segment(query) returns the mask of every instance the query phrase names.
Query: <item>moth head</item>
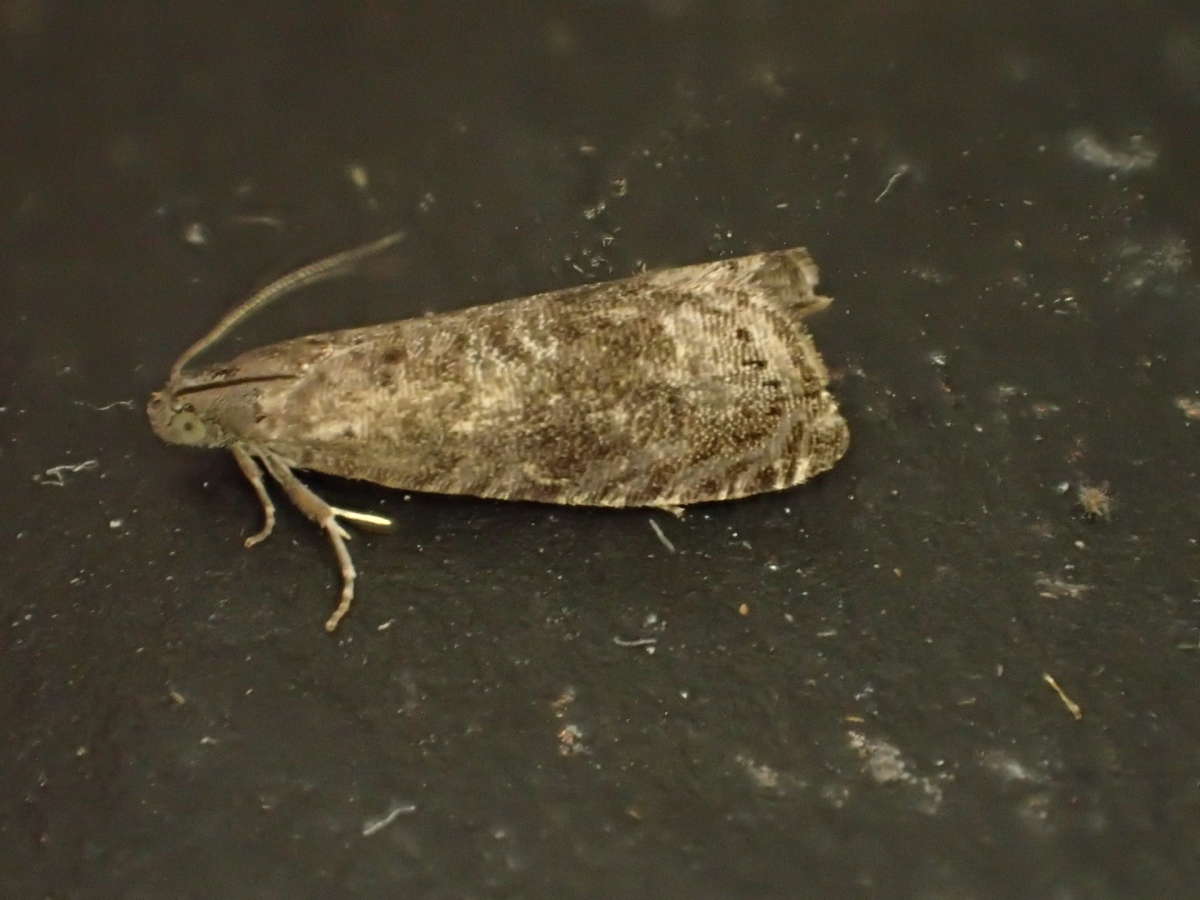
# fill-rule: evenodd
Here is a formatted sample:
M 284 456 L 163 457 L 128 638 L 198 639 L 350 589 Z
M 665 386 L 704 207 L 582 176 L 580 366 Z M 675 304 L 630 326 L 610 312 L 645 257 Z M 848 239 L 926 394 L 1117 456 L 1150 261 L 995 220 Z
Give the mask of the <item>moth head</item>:
M 155 392 L 151 396 L 147 409 L 148 416 L 153 430 L 163 440 L 169 443 L 189 446 L 206 447 L 222 446 L 227 441 L 222 429 L 198 413 L 190 401 L 173 396 L 170 392 Z

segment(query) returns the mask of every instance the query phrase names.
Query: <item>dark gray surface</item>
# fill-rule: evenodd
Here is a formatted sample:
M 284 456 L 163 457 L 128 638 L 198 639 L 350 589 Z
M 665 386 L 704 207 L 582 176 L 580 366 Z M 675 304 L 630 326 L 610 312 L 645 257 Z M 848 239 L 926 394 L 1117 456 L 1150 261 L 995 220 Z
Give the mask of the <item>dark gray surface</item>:
M 4 330 L 0 352 L 3 495 L 0 894 L 7 896 L 1152 897 L 1195 890 L 1199 769 L 1200 489 L 1197 479 L 1200 301 L 1192 259 L 1200 200 L 1200 16 L 1189 3 L 1008 5 L 727 3 L 458 4 L 459 15 L 368 4 L 264 5 L 249 13 L 197 4 L 68 5 L 26 0 L 1 7 L 7 77 Z M 243 551 L 259 511 L 230 458 L 159 445 L 141 411 L 176 355 L 251 287 L 290 265 L 401 227 L 410 237 L 375 276 L 318 289 L 276 311 L 242 341 L 448 309 L 653 267 L 806 243 L 838 303 L 813 324 L 853 431 L 852 452 L 835 471 L 795 491 L 655 518 L 680 552 L 668 554 L 641 512 L 588 511 L 403 494 L 330 479 L 310 479 L 330 501 L 396 515 L 396 534 L 353 541 L 362 577 L 357 607 L 334 639 L 322 632 L 337 577 L 323 536 L 289 510 L 269 543 Z M 1110 521 L 1086 521 L 1072 499 L 1079 484 L 1109 482 L 1117 502 Z M 35 481 L 47 468 L 95 459 L 59 487 Z M 1050 672 L 1084 711 L 1077 722 L 1042 678 Z M 654 654 L 613 641 L 656 636 Z M 372 821 L 412 804 L 369 836 Z

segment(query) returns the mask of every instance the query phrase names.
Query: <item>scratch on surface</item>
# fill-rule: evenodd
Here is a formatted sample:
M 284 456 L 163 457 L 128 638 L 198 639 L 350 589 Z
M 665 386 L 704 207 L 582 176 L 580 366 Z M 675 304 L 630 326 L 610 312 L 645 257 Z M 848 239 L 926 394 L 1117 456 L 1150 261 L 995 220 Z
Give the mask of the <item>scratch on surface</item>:
M 365 838 L 375 834 L 390 825 L 401 815 L 414 813 L 417 807 L 413 803 L 395 805 L 384 816 L 368 819 L 362 826 L 361 833 Z
M 629 648 L 646 647 L 648 652 L 653 652 L 654 647 L 657 643 L 657 638 L 651 637 L 632 639 L 626 639 L 619 636 L 613 636 L 613 643 L 620 647 Z
M 108 411 L 115 408 L 120 407 L 132 410 L 134 409 L 134 400 L 120 400 L 101 405 L 96 405 L 80 401 L 75 401 L 75 405 L 86 407 L 95 411 Z
M 649 523 L 652 530 L 659 540 L 670 553 L 677 553 L 676 548 L 663 531 L 657 522 L 653 518 L 649 518 Z
M 283 228 L 285 223 L 279 217 L 268 214 L 243 214 L 234 216 L 230 219 L 233 223 L 243 225 L 260 225 L 279 229 Z
M 883 189 L 875 198 L 874 202 L 879 203 L 892 189 L 899 180 L 909 173 L 910 170 L 908 164 L 902 164 L 894 171 L 886 183 Z
M 62 464 L 48 468 L 42 473 L 33 475 L 33 479 L 36 483 L 61 487 L 65 486 L 64 473 L 77 473 L 99 469 L 99 461 L 95 459 L 90 459 L 77 464 Z
M 1053 689 L 1069 712 L 1076 721 L 1081 720 L 1083 716 L 1082 708 L 1073 700 L 1069 697 L 1053 676 L 1048 673 L 1043 673 L 1043 681 Z

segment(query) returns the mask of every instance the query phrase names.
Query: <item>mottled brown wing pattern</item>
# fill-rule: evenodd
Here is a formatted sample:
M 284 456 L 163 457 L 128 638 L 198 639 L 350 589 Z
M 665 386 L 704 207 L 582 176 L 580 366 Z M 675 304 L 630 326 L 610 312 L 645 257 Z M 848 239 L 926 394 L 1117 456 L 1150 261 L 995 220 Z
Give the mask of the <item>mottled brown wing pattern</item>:
M 262 369 L 266 355 L 287 356 L 292 346 L 302 344 L 308 360 L 297 378 L 258 385 L 254 419 L 244 437 L 295 466 L 412 490 L 558 503 L 613 506 L 670 506 L 733 498 L 795 485 L 835 464 L 848 446 L 848 430 L 826 388 L 827 372 L 802 320 L 804 313 L 827 302 L 813 294 L 817 271 L 803 250 L 789 250 L 682 268 L 418 319 L 315 336 L 249 352 L 232 365 Z

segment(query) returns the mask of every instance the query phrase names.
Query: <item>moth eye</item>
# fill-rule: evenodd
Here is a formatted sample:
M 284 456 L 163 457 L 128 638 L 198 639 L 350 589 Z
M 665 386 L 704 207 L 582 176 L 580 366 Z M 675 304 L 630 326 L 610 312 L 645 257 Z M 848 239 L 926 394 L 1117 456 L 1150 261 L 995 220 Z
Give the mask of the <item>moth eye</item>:
M 171 430 L 178 442 L 184 444 L 200 444 L 206 439 L 206 427 L 202 419 L 189 410 L 182 410 L 175 415 L 171 423 Z

